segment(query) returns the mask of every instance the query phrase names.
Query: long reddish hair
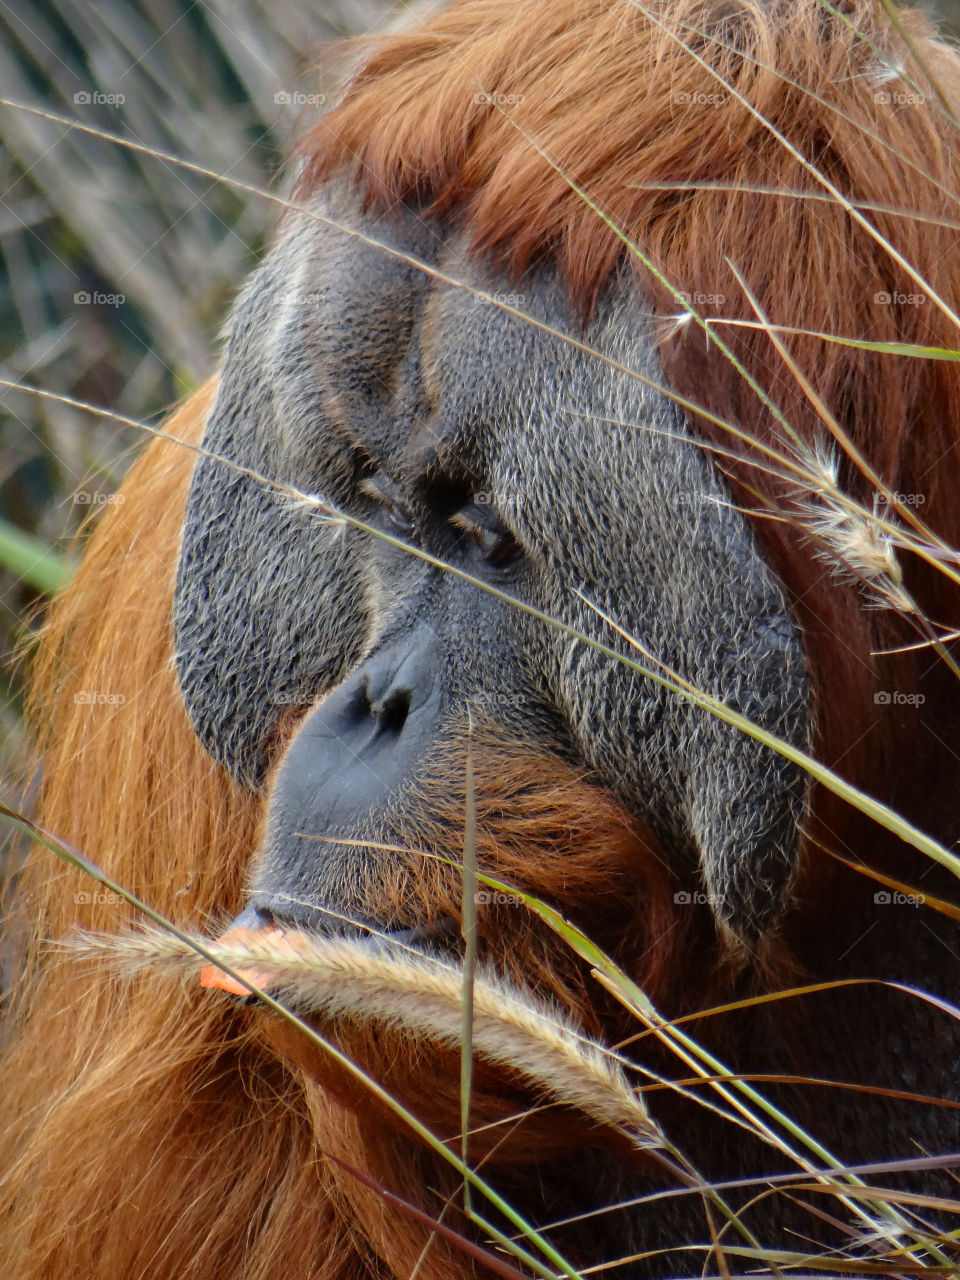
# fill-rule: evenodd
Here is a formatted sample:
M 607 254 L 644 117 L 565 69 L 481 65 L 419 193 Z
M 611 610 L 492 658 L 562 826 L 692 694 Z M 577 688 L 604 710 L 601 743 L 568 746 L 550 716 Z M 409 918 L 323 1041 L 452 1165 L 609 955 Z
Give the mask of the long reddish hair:
M 955 131 L 934 90 L 868 0 L 850 0 L 834 18 L 815 0 L 614 4 L 606 0 L 462 0 L 413 35 L 393 36 L 370 52 L 341 104 L 304 139 L 300 196 L 334 174 L 348 175 L 371 207 L 406 202 L 462 220 L 478 253 L 490 254 L 516 279 L 543 254 L 559 263 L 583 318 L 626 250 L 598 209 L 675 285 L 727 320 L 757 319 L 739 274 L 772 324 L 800 331 L 955 348 L 956 331 L 933 297 L 960 299 L 955 221 L 960 163 Z M 140 980 L 120 986 L 105 967 L 73 968 L 41 945 L 81 925 L 116 930 L 131 914 L 80 877 L 37 852 L 20 887 L 30 944 L 15 1012 L 18 1035 L 2 1066 L 5 1180 L 0 1254 L 18 1280 L 76 1275 L 344 1280 L 385 1273 L 443 1280 L 475 1274 L 476 1264 L 440 1239 L 422 1256 L 428 1229 L 345 1169 L 339 1159 L 414 1204 L 449 1182 L 411 1139 L 376 1132 L 280 1060 L 243 1013 L 196 991 Z M 171 442 L 155 442 L 126 479 L 125 500 L 98 523 L 75 581 L 53 610 L 35 673 L 34 716 L 42 728 L 42 821 L 179 924 L 213 926 L 237 910 L 259 818 L 259 801 L 233 784 L 199 747 L 184 712 L 172 663 L 171 593 L 192 454 Z M 793 594 L 817 681 L 818 749 L 828 761 L 943 834 L 949 829 L 943 794 L 956 769 L 908 723 L 872 722 L 874 688 L 924 689 L 938 704 L 945 734 L 957 730 L 957 694 L 924 650 L 878 663 L 871 651 L 914 634 L 889 613 L 864 612 L 857 587 L 835 582 L 794 525 L 758 522 L 766 547 Z M 790 355 L 892 491 L 925 494 L 924 518 L 951 547 L 960 544 L 956 434 L 959 366 L 842 346 L 802 332 L 781 336 Z M 586 870 L 628 853 L 649 870 L 650 903 L 667 931 L 669 894 L 645 835 L 606 798 L 558 765 L 554 779 L 570 812 L 534 823 L 535 801 L 488 855 L 507 863 L 548 831 L 577 829 Z M 661 356 L 671 390 L 763 441 L 779 441 L 777 424 L 737 369 L 688 325 L 664 325 Z M 717 330 L 806 440 L 820 431 L 815 413 L 761 328 Z M 915 48 L 950 102 L 960 104 L 960 64 L 915 15 L 906 16 Z M 944 625 L 960 621 L 953 588 L 941 574 L 911 561 L 904 570 L 919 604 Z M 168 425 L 172 436 L 198 441 L 215 391 L 202 389 Z M 858 206 L 884 244 L 824 190 L 773 128 Z M 640 284 L 662 316 L 678 313 L 677 300 L 634 258 Z M 867 844 L 855 820 L 823 803 L 822 822 L 858 850 Z M 923 85 L 922 102 L 901 106 L 883 56 Z M 784 493 L 745 463 L 726 463 L 735 478 L 779 504 Z M 875 295 L 925 291 L 924 305 L 874 303 Z M 124 695 L 124 702 L 89 705 L 74 698 L 90 690 Z M 870 497 L 855 468 L 840 468 L 849 492 Z M 731 443 L 706 417 L 692 415 L 700 435 Z M 897 788 L 893 745 L 914 763 Z M 916 286 L 890 248 L 925 282 Z M 816 876 L 801 891 L 816 902 Z

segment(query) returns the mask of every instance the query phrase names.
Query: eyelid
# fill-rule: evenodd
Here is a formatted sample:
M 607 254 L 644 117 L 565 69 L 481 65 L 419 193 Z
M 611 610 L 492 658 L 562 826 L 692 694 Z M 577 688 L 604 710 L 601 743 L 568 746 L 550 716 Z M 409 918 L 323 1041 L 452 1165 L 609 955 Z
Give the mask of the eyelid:
M 465 532 L 479 547 L 489 562 L 495 566 L 505 567 L 521 554 L 521 547 L 512 532 L 503 523 L 494 509 L 486 504 L 469 503 L 449 518 L 449 523 Z
M 383 477 L 379 472 L 374 475 L 364 476 L 359 482 L 358 487 L 361 492 L 378 501 L 388 501 L 390 496 L 387 492 Z
M 413 517 L 408 502 L 397 484 L 389 476 L 382 472 L 364 477 L 359 484 L 359 490 L 385 507 L 397 524 L 406 529 L 413 529 Z
M 470 517 L 466 508 L 454 513 L 449 519 L 450 524 L 468 534 L 480 536 L 488 535 L 493 532 L 489 527 Z
M 500 518 L 495 508 L 486 503 L 482 505 L 472 501 L 467 503 L 450 517 L 450 522 L 465 531 L 498 536 L 509 536 L 510 532 Z

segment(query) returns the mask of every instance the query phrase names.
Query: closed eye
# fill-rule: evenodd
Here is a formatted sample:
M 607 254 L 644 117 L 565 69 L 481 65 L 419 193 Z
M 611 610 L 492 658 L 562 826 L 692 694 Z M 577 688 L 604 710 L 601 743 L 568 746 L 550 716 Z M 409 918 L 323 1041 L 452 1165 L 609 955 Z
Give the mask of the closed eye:
M 521 553 L 522 548 L 491 507 L 470 502 L 450 517 L 450 523 L 464 532 L 482 552 L 489 563 L 497 567 L 503 567 L 513 562 Z
M 360 491 L 370 497 L 385 509 L 392 523 L 402 532 L 409 533 L 414 529 L 413 514 L 399 486 L 386 474 L 379 472 L 374 475 L 363 478 L 359 484 Z
M 506 567 L 520 556 L 522 549 L 510 530 L 504 525 L 485 493 L 464 502 L 464 489 L 459 486 L 434 487 L 434 496 L 441 492 L 446 500 L 441 504 L 447 507 L 443 517 L 453 527 L 463 532 L 478 549 L 488 564 L 497 568 Z M 404 534 L 410 534 L 415 528 L 414 514 L 400 486 L 386 472 L 378 471 L 361 478 L 358 489 L 385 510 L 392 523 Z M 462 504 L 448 515 L 455 500 Z M 453 498 L 457 487 L 461 492 Z

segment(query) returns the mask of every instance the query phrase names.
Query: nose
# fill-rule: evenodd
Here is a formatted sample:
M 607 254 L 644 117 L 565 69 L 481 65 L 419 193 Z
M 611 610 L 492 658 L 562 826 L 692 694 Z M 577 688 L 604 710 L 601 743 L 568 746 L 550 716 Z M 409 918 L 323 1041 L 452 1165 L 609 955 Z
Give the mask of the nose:
M 403 731 L 412 709 L 419 709 L 428 699 L 436 681 L 432 651 L 412 645 L 399 655 L 393 650 L 378 656 L 353 677 L 343 689 L 354 718 L 355 732 L 371 743 L 381 738 L 398 739 Z M 336 694 L 317 710 L 326 710 L 328 720 L 337 716 Z
M 401 760 L 421 736 L 431 717 L 422 714 L 438 701 L 439 686 L 436 647 L 423 633 L 419 632 L 401 645 L 394 645 L 376 655 L 318 706 L 307 718 L 290 751 L 322 748 L 324 743 L 338 743 L 346 761 L 400 754 Z M 305 747 L 298 747 L 301 736 Z
M 442 694 L 441 663 L 436 640 L 422 629 L 373 655 L 362 668 L 310 712 L 298 730 L 277 771 L 271 797 L 265 864 L 270 864 L 270 849 L 299 848 L 301 859 L 320 855 L 321 844 L 308 851 L 299 835 L 354 838 L 364 816 L 382 810 L 404 781 L 412 774 L 437 736 Z

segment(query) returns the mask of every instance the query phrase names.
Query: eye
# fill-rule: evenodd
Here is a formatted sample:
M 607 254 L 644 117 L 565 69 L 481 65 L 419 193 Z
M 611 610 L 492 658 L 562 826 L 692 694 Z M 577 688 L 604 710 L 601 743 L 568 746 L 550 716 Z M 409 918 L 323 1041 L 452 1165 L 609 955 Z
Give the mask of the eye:
M 500 519 L 493 507 L 487 503 L 475 500 L 468 503 L 450 517 L 450 523 L 463 531 L 480 550 L 488 564 L 498 568 L 503 568 L 514 562 L 521 554 L 522 549 L 513 535 Z
M 413 514 L 399 486 L 385 473 L 380 472 L 360 480 L 359 490 L 378 503 L 387 513 L 390 520 L 400 532 L 409 533 L 414 529 Z

